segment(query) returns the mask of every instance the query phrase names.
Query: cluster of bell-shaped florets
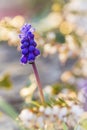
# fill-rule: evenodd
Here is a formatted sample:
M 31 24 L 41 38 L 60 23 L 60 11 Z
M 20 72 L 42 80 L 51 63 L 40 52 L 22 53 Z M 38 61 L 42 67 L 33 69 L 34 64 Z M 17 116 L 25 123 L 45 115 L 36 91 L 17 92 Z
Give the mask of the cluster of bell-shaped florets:
M 35 41 L 33 31 L 34 33 L 34 30 L 30 24 L 26 24 L 21 28 L 21 32 L 19 36 L 21 40 L 21 53 L 22 51 L 21 63 L 26 64 L 29 62 L 29 63 L 33 63 L 34 62 L 36 57 L 39 55 L 40 55 L 40 51 L 36 48 L 37 44 Z

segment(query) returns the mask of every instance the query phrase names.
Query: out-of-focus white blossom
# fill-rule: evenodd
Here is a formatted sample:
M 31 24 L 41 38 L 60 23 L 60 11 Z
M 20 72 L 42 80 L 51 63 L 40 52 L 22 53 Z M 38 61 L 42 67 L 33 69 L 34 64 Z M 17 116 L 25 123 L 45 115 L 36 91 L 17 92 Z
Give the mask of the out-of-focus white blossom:
M 85 103 L 84 90 L 82 90 L 78 92 L 78 99 L 81 103 Z
M 38 116 L 40 117 L 37 117 L 36 122 L 37 125 L 42 128 L 44 127 L 44 120 L 42 116 Z
M 45 109 L 44 106 L 40 106 L 39 111 L 43 113 Z
M 66 116 L 68 112 L 67 108 L 66 107 L 62 107 L 64 108 L 61 108 L 58 116 L 60 120 L 63 120 L 64 116 Z
M 58 27 L 62 20 L 62 18 L 60 14 L 56 12 L 51 12 L 48 16 L 40 21 L 37 27 L 38 28 L 39 28 L 39 31 L 43 32 L 41 31 L 45 32 L 44 31 Z M 50 25 L 49 23 L 50 20 Z M 40 27 L 38 27 L 38 26 L 39 26 Z
M 47 85 L 44 89 L 44 93 L 51 94 L 52 94 L 52 87 L 48 85 L 48 87 Z
M 57 106 L 53 106 L 52 111 L 52 112 L 54 116 L 58 116 L 60 108 Z
M 73 105 L 71 109 L 71 112 L 76 115 L 79 116 L 81 116 L 84 112 L 84 110 L 80 107 L 82 106 L 77 105 Z
M 51 116 L 52 112 L 52 108 L 48 107 L 46 107 L 44 113 L 46 116 Z
M 23 109 L 19 116 L 20 119 L 25 122 L 25 121 L 29 121 L 33 119 L 34 118 L 34 114 L 29 110 L 28 109 L 24 109 L 24 111 Z
M 44 45 L 44 55 L 51 54 L 52 54 L 56 53 L 57 49 L 57 47 L 52 45 L 48 43 Z
M 56 36 L 54 32 L 50 32 L 47 34 L 47 38 L 50 40 L 52 40 L 56 38 Z
M 20 91 L 20 95 L 23 97 L 30 96 L 32 95 L 36 88 L 36 85 L 37 84 L 33 83 L 28 87 L 24 88 Z

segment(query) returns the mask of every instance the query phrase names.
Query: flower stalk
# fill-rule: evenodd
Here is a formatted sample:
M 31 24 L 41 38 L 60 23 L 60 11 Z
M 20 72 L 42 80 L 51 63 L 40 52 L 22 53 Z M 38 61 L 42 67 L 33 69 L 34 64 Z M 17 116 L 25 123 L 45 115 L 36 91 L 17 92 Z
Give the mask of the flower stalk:
M 32 65 L 33 69 L 36 79 L 38 87 L 38 88 L 40 95 L 41 102 L 44 103 L 44 97 L 42 89 L 42 87 L 39 76 L 35 62 L 33 62 Z
M 26 63 L 32 64 L 32 65 L 35 75 L 38 87 L 40 94 L 41 102 L 44 103 L 44 97 L 42 89 L 42 87 L 39 76 L 35 63 L 35 61 L 36 57 L 40 55 L 40 51 L 37 47 L 37 43 L 35 42 L 34 33 L 33 35 L 34 29 L 30 24 L 26 24 L 21 28 L 19 37 L 21 42 L 21 51 L 22 55 L 21 60 L 20 60 L 22 64 L 28 64 Z

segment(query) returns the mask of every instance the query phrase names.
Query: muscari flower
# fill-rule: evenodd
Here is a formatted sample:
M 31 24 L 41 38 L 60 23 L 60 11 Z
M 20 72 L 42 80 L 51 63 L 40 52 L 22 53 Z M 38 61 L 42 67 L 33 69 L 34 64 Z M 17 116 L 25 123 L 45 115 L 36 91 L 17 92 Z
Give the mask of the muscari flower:
M 21 63 L 26 64 L 29 62 L 29 63 L 33 63 L 38 55 L 40 55 L 40 53 L 39 49 L 36 48 L 37 44 L 35 41 L 33 31 L 34 33 L 34 28 L 31 28 L 33 27 L 29 24 L 25 24 L 21 29 L 21 33 L 20 33 L 19 37 L 21 41 L 21 53 L 22 51 Z
M 35 41 L 33 31 L 34 33 L 34 30 L 30 24 L 26 24 L 21 28 L 21 32 L 19 36 L 19 37 L 21 40 L 21 53 L 22 51 L 21 63 L 25 64 L 30 63 L 32 64 L 33 70 L 34 71 L 38 86 L 39 91 L 40 93 L 40 97 L 43 104 L 44 101 L 44 97 L 42 89 L 42 85 L 41 85 L 39 76 L 35 62 L 34 62 L 37 56 L 40 55 L 40 51 L 36 48 L 37 44 Z

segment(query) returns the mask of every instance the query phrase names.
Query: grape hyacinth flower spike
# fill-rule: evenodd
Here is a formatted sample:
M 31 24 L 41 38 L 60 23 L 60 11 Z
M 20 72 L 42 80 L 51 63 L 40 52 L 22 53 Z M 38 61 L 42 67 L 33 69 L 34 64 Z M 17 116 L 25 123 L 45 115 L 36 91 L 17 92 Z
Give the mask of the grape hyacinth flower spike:
M 43 104 L 44 101 L 44 98 L 41 84 L 38 72 L 36 67 L 35 60 L 38 55 L 40 55 L 40 53 L 39 49 L 36 48 L 37 44 L 35 41 L 34 36 L 34 28 L 31 28 L 33 27 L 29 24 L 25 24 L 21 29 L 20 35 L 19 36 L 21 43 L 21 49 L 22 55 L 21 60 L 20 60 L 22 64 L 27 64 L 28 63 L 32 65 L 33 69 L 37 82 L 38 88 L 40 93 L 40 97 Z

